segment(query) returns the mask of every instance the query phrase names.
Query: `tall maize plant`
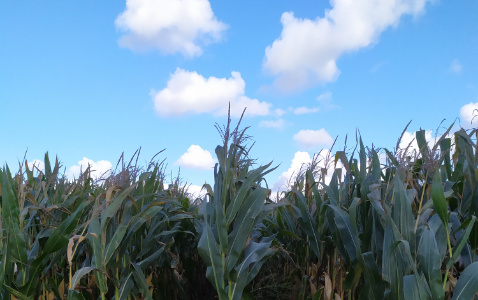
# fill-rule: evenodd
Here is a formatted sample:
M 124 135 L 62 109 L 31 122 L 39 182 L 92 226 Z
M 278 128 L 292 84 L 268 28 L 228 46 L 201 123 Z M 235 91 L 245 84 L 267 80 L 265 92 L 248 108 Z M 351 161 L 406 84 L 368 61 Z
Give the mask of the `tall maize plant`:
M 271 171 L 270 164 L 250 171 L 251 161 L 247 159 L 244 143 L 246 129 L 239 130 L 240 120 L 235 130 L 230 131 L 230 118 L 227 125 L 222 133 L 224 144 L 215 148 L 218 161 L 214 170 L 214 189 L 205 184 L 208 196 L 203 204 L 201 211 L 204 221 L 202 233 L 198 245 L 199 254 L 207 266 L 206 276 L 215 288 L 220 299 L 242 299 L 243 290 L 246 286 L 258 273 L 262 265 L 274 251 L 270 247 L 272 239 L 268 238 L 255 239 L 252 235 L 255 228 L 274 206 L 265 202 L 270 190 L 259 186 L 264 175 Z M 228 145 L 231 137 L 233 142 Z

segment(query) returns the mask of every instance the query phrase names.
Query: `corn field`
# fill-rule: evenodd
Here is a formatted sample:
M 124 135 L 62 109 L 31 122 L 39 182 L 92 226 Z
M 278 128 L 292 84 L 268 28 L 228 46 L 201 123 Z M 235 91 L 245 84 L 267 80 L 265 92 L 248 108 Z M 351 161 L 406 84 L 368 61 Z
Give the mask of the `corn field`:
M 163 162 L 153 160 L 146 168 L 120 158 L 117 170 L 103 180 L 92 180 L 90 168 L 72 182 L 60 174 L 60 161 L 51 162 L 47 152 L 44 159 L 45 169 L 39 170 L 23 161 L 15 175 L 6 164 L 0 171 L 0 299 L 7 299 L 237 299 L 478 299 L 478 264 L 476 256 L 478 248 L 478 161 L 477 130 L 450 132 L 453 125 L 430 148 L 424 131 L 416 131 L 417 152 L 397 147 L 391 150 L 365 147 L 359 135 L 355 148 L 336 152 L 326 158 L 315 157 L 290 183 L 290 188 L 273 199 L 263 177 L 274 169 L 271 165 L 257 166 L 249 156 L 250 138 L 240 124 L 232 129 L 230 119 L 225 126 L 216 126 L 223 140 L 215 150 L 218 162 L 214 170 L 214 183 L 203 185 L 207 195 L 202 199 L 191 198 L 187 191 L 187 185 L 178 180 L 166 185 Z M 328 183 L 325 179 L 327 168 L 318 167 L 321 158 L 330 166 L 337 166 Z M 387 164 L 379 159 L 379 150 L 386 155 Z

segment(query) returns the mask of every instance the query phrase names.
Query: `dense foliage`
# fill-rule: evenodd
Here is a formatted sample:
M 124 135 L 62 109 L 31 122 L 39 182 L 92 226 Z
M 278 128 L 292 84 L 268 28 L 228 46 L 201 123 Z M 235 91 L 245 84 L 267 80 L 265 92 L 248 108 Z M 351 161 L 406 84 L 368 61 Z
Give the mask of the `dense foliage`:
M 325 158 L 318 156 L 291 181 L 289 192 L 280 193 L 277 201 L 271 201 L 270 191 L 264 185 L 264 175 L 271 171 L 270 165 L 254 168 L 254 162 L 248 155 L 246 130 L 230 129 L 230 120 L 225 127 L 218 127 L 223 143 L 215 149 L 219 164 L 214 168 L 214 185 L 204 185 L 207 195 L 202 199 L 191 199 L 180 179 L 166 186 L 163 165 L 153 161 L 144 169 L 121 160 L 120 168 L 104 180 L 93 181 L 89 168 L 73 183 L 62 176 L 58 159 L 52 165 L 46 153 L 44 170 L 35 170 L 24 161 L 15 176 L 6 165 L 0 172 L 0 299 L 401 299 L 478 299 L 478 263 L 476 257 L 478 246 L 478 155 L 475 130 L 466 131 L 462 129 L 450 136 L 448 129 L 430 148 L 423 131 L 415 132 L 419 150 L 416 154 L 409 149 L 382 150 L 388 163 L 379 160 L 378 149 L 365 148 L 359 136 L 355 149 L 341 151 Z M 338 166 L 328 184 L 324 165 Z

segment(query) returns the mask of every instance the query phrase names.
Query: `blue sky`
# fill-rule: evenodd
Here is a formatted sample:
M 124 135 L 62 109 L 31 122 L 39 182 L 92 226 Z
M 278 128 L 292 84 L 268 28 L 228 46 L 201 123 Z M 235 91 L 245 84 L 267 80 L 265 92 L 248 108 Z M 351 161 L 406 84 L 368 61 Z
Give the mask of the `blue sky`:
M 346 134 L 352 147 L 355 142 L 355 131 L 360 129 L 365 145 L 393 148 L 405 125 L 412 119 L 407 138 L 420 128 L 427 129 L 430 140 L 443 118 L 446 127 L 456 120 L 455 129 L 476 127 L 471 123 L 474 109 L 478 107 L 478 2 L 471 0 L 458 1 L 396 0 L 379 1 L 365 0 L 307 1 L 130 0 L 124 1 L 0 1 L 0 117 L 2 124 L 0 158 L 14 169 L 26 152 L 29 163 L 42 158 L 45 152 L 58 156 L 68 176 L 76 176 L 82 164 L 92 163 L 99 171 L 114 166 L 122 151 L 129 158 L 137 148 L 142 147 L 140 162 L 145 163 L 158 151 L 166 149 L 159 157 L 168 163 L 168 173 L 175 177 L 180 166 L 182 178 L 194 185 L 211 182 L 215 146 L 221 142 L 213 124 L 226 122 L 225 111 L 230 100 L 234 116 L 248 106 L 244 123 L 256 142 L 251 154 L 260 163 L 273 162 L 281 166 L 267 178 L 270 187 L 280 188 L 299 165 L 330 144 L 338 136 L 335 150 L 342 149 Z

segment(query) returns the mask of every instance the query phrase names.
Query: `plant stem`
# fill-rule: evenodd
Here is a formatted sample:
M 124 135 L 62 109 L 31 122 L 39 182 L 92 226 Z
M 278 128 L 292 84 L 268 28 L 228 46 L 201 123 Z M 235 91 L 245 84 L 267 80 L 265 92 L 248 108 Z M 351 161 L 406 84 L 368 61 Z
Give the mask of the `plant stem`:
M 449 252 L 450 258 L 451 260 L 453 256 L 452 253 L 451 243 L 450 240 L 448 228 L 446 228 L 447 238 Z M 445 291 L 446 284 L 448 276 L 449 270 L 447 267 L 444 280 L 443 285 L 443 290 Z
M 426 190 L 426 186 L 428 174 L 428 172 L 425 177 L 424 183 L 422 187 L 422 193 L 420 201 L 419 208 L 417 213 L 417 217 L 415 225 L 414 231 L 416 234 L 419 218 L 419 216 L 421 212 L 422 206 L 424 196 L 425 188 Z

